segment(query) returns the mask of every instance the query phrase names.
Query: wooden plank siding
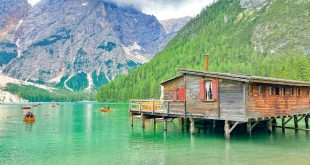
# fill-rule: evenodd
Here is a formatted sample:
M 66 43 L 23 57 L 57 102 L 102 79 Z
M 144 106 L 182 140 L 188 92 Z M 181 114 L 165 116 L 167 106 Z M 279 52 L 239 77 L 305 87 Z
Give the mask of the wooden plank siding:
M 247 117 L 249 118 L 262 117 L 266 117 L 283 116 L 297 114 L 303 114 L 310 113 L 310 96 L 307 94 L 309 87 L 305 87 L 301 88 L 301 96 L 297 96 L 297 87 L 293 87 L 294 91 L 294 95 L 292 97 L 290 94 L 290 86 L 285 86 L 285 94 L 283 97 L 281 87 L 280 85 L 280 92 L 278 96 L 275 95 L 275 85 L 265 84 L 251 84 L 253 90 L 252 95 L 247 95 L 246 105 L 247 107 Z M 269 87 L 272 87 L 273 92 L 271 96 L 269 93 Z M 261 93 L 259 96 L 258 87 L 260 85 L 261 87 Z
M 201 118 L 221 120 L 240 121 L 246 121 L 259 118 L 278 117 L 306 114 L 310 114 L 310 95 L 309 93 L 310 87 L 308 82 L 259 77 L 244 75 L 240 75 L 220 73 L 203 72 L 195 73 L 198 71 L 184 71 L 182 75 L 173 78 L 162 83 L 164 87 L 164 100 L 160 102 L 159 107 L 163 107 L 161 111 L 176 115 L 178 114 L 181 117 L 189 117 L 193 116 Z M 212 88 L 214 87 L 214 82 L 216 82 L 216 89 L 211 89 L 219 95 L 213 100 L 203 100 L 205 94 L 200 92 L 204 89 L 202 85 L 206 81 L 212 81 Z M 279 96 L 274 95 L 276 86 L 280 88 Z M 285 87 L 285 95 L 281 95 L 281 87 Z M 294 96 L 291 96 L 290 91 L 290 87 L 293 87 Z M 300 96 L 297 96 L 297 88 L 301 89 Z M 269 87 L 272 87 L 272 95 L 269 94 Z M 270 81 L 270 83 L 260 82 L 256 81 L 264 81 Z M 283 83 L 288 83 L 292 85 L 280 85 Z M 275 84 L 279 81 L 283 82 L 280 84 Z M 258 85 L 260 88 L 260 95 L 259 92 Z
M 192 75 L 186 75 L 186 104 L 187 112 L 193 114 L 201 114 L 207 117 L 216 118 L 218 118 L 219 114 L 219 110 L 218 101 L 207 101 L 201 100 L 200 95 L 200 84 L 201 80 L 205 80 L 205 81 L 209 80 L 211 81 L 215 79 L 200 76 Z
M 244 83 L 236 81 L 228 80 L 221 80 L 219 84 L 219 90 L 220 110 L 220 119 L 224 119 L 245 120 L 246 115 L 245 111 L 244 94 Z

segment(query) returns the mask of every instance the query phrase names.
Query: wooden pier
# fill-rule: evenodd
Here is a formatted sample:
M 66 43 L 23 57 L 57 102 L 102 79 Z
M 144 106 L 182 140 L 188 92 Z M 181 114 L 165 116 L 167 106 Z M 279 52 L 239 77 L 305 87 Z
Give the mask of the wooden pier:
M 163 130 L 167 132 L 168 123 L 175 119 L 181 119 L 182 126 L 186 120 L 189 124 L 188 127 L 191 134 L 195 134 L 197 131 L 195 124 L 196 121 L 211 121 L 211 125 L 214 129 L 216 121 L 222 121 L 224 126 L 224 135 L 226 139 L 230 139 L 230 135 L 237 126 L 241 124 L 246 124 L 248 134 L 251 135 L 253 130 L 259 123 L 264 122 L 265 124 L 265 129 L 270 133 L 276 128 L 282 128 L 283 133 L 286 129 L 290 129 L 306 131 L 310 131 L 309 126 L 309 121 L 310 113 L 289 115 L 281 116 L 268 117 L 250 118 L 243 121 L 225 120 L 207 116 L 204 114 L 195 114 L 186 111 L 186 104 L 184 101 L 162 100 L 154 100 L 156 99 L 148 100 L 137 100 L 131 99 L 129 106 L 129 112 L 131 116 L 131 126 L 134 127 L 134 118 L 137 118 L 141 120 L 141 125 L 144 129 L 146 120 L 152 119 L 156 122 L 163 122 Z M 287 125 L 290 121 L 294 121 L 294 127 L 287 127 Z M 305 128 L 300 128 L 299 125 L 300 122 L 305 122 Z M 276 120 L 281 122 L 278 125 L 276 122 Z

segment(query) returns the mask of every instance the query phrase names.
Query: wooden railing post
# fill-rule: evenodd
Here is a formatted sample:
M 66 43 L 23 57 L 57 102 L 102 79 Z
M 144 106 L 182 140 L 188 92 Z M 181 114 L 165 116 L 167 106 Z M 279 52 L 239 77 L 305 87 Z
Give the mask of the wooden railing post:
M 154 99 L 152 99 L 152 115 L 154 115 Z
M 170 102 L 168 100 L 167 105 L 167 115 L 169 115 L 170 107 Z
M 141 101 L 138 103 L 139 107 L 139 112 L 141 115 L 142 107 L 142 101 Z
M 186 109 L 186 101 L 184 101 L 184 118 L 186 118 L 186 112 L 187 114 Z
M 130 98 L 129 103 L 129 111 L 128 109 L 129 113 L 132 109 L 132 100 Z

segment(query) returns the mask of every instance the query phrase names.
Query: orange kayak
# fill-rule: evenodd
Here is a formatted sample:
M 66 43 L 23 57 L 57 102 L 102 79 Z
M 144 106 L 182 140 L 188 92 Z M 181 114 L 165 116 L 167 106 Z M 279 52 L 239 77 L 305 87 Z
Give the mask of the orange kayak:
M 26 117 L 24 117 L 24 122 L 28 123 L 33 122 L 35 122 L 35 117 L 30 118 Z
M 101 108 L 101 112 L 111 112 L 111 109 L 109 108 Z

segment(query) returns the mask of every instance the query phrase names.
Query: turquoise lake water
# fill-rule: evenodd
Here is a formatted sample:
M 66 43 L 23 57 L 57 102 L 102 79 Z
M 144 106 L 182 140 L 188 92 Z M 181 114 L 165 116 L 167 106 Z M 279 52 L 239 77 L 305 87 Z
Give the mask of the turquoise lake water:
M 24 123 L 21 116 L 27 111 L 21 109 L 21 105 L 16 104 L 8 105 L 0 105 L 0 164 L 7 164 L 11 165 L 20 164 L 33 164 L 37 165 L 46 164 L 66 164 L 70 165 L 83 164 L 92 165 L 90 164 L 119 165 L 123 164 L 130 165 L 142 165 L 146 164 L 151 165 L 177 164 L 181 165 L 198 164 L 229 165 L 274 165 L 278 164 L 285 165 L 289 165 L 310 164 L 310 134 L 303 131 L 297 133 L 293 130 L 287 130 L 285 134 L 281 133 L 281 129 L 277 129 L 275 133 L 268 134 L 263 131 L 254 132 L 251 137 L 245 134 L 233 134 L 230 142 L 226 141 L 222 133 L 215 133 L 207 131 L 203 131 L 195 135 L 190 135 L 187 130 L 182 129 L 182 125 L 176 120 L 168 124 L 168 129 L 167 133 L 164 132 L 162 123 L 158 123 L 154 126 L 153 121 L 149 119 L 146 123 L 146 128 L 142 130 L 140 119 L 134 120 L 134 129 L 130 125 L 130 119 L 128 115 L 128 104 L 109 104 L 113 111 L 110 113 L 101 113 L 100 108 L 105 104 L 87 103 L 64 103 L 52 109 L 51 104 L 44 104 L 38 107 L 31 109 L 37 117 L 36 123 L 28 124 Z

